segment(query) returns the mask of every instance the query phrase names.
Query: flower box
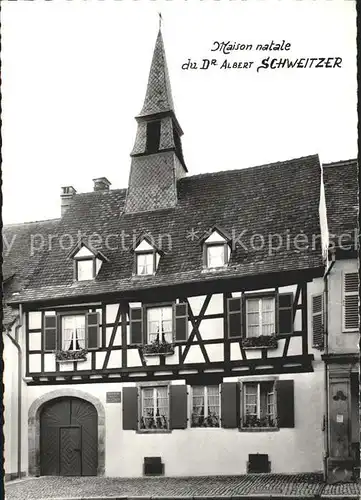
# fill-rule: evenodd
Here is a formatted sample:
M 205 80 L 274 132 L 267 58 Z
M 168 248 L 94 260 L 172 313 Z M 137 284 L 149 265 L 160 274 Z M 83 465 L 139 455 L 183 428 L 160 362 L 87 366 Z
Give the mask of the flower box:
M 87 352 L 89 352 L 85 349 L 80 349 L 82 350 L 71 351 L 67 351 L 61 350 L 55 351 L 55 357 L 56 361 L 61 363 L 77 361 L 78 362 L 82 361 L 86 361 L 87 357 Z
M 243 348 L 248 349 L 262 349 L 260 348 L 276 349 L 278 346 L 278 342 L 277 338 L 274 337 L 276 336 L 261 336 L 257 337 L 251 337 L 242 339 L 241 343 Z
M 154 356 L 165 355 L 165 356 L 174 354 L 174 345 L 166 342 L 153 342 L 153 343 L 146 345 L 143 346 L 142 350 L 144 355 L 149 356 Z

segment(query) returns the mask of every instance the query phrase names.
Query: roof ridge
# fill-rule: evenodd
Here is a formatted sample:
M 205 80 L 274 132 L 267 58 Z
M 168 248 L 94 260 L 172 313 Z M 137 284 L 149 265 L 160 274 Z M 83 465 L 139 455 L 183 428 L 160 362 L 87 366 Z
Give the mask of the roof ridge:
M 341 160 L 339 160 L 335 162 L 323 163 L 323 167 L 335 167 L 344 165 L 345 166 L 355 163 L 357 164 L 357 158 L 353 158 L 355 159 Z
M 54 222 L 59 221 L 62 219 L 60 218 L 54 218 L 52 219 L 47 219 L 31 221 L 20 222 L 4 224 L 4 229 L 8 227 L 21 226 L 27 225 L 34 224 L 49 222 Z
M 318 154 L 309 155 L 280 161 L 264 164 L 251 166 L 243 168 L 239 168 L 226 170 L 222 170 L 214 172 L 211 172 L 196 174 L 190 176 L 182 177 L 181 181 L 187 180 L 195 178 L 215 176 L 224 174 L 228 173 L 241 172 L 256 169 L 266 168 L 276 166 L 281 166 L 279 165 L 306 159 L 317 158 L 319 162 Z

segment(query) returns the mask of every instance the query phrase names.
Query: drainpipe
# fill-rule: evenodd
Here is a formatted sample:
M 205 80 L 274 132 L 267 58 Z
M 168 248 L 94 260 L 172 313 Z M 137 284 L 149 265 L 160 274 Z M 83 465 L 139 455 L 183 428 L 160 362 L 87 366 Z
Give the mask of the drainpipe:
M 18 478 L 21 479 L 21 463 L 22 441 L 22 434 L 21 430 L 22 424 L 22 351 L 21 347 L 19 343 L 19 331 L 22 326 L 22 306 L 20 303 L 19 307 L 18 324 L 15 328 L 15 338 L 10 335 L 10 329 L 6 329 L 6 334 L 16 348 L 18 352 L 18 433 L 17 466 Z
M 335 252 L 332 252 L 331 261 L 328 267 L 325 272 L 323 279 L 324 279 L 325 302 L 324 307 L 324 341 L 325 347 L 324 351 L 326 356 L 328 353 L 328 321 L 329 313 L 328 315 L 329 300 L 328 277 L 335 263 Z M 328 388 L 328 370 L 327 361 L 324 364 L 324 369 L 325 373 L 324 378 L 325 400 L 325 424 L 326 446 L 326 463 L 329 456 L 329 438 L 328 431 L 329 427 L 328 423 L 329 415 Z M 327 478 L 327 471 L 325 467 L 325 474 Z

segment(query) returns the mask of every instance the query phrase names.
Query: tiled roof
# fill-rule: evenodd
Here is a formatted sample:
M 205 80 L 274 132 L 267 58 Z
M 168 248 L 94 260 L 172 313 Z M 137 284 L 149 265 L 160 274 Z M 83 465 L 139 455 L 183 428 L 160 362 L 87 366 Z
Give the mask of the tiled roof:
M 144 103 L 141 111 L 140 116 L 150 115 L 167 111 L 174 111 L 174 107 L 166 58 L 164 46 L 161 31 L 159 30 L 156 42 L 149 74 L 146 94 Z
M 27 289 L 13 300 L 22 302 L 115 292 L 123 293 L 127 291 L 226 278 L 245 277 L 255 275 L 318 268 L 322 265 L 321 248 L 296 249 L 292 242 L 295 235 L 302 234 L 312 240 L 312 236 L 320 233 L 318 211 L 320 187 L 320 167 L 318 155 L 307 157 L 251 168 L 185 177 L 178 181 L 178 205 L 171 209 L 130 214 L 123 213 L 126 190 L 112 190 L 108 192 L 94 192 L 75 195 L 73 203 L 57 226 L 58 237 L 53 239 Z M 207 230 L 215 226 L 221 227 L 238 242 L 232 252 L 228 267 L 218 271 L 203 270 L 202 247 L 199 241 Z M 79 237 L 85 237 L 110 260 L 104 262 L 96 280 L 73 283 L 73 261 L 68 257 L 69 251 Z M 144 233 L 151 235 L 164 252 L 155 276 L 139 278 L 133 276 L 134 255 L 132 251 L 133 239 Z M 282 244 L 278 250 L 270 248 L 268 242 L 272 238 L 274 248 L 280 239 L 275 234 L 282 238 Z
M 6 303 L 9 298 L 13 296 L 13 293 L 20 292 L 27 286 L 32 275 L 38 266 L 43 255 L 43 251 L 47 246 L 41 244 L 48 240 L 49 235 L 56 233 L 56 229 L 60 219 L 49 220 L 17 224 L 5 225 L 3 229 L 3 266 L 2 270 L 3 274 L 3 299 Z M 3 310 L 3 326 L 10 326 L 16 318 L 17 314 L 11 307 L 5 306 Z
M 331 240 L 338 246 L 343 242 L 347 246 L 351 240 L 354 244 L 355 236 L 355 229 L 357 228 L 359 203 L 358 198 L 358 189 L 357 160 L 348 160 L 323 165 L 328 225 Z M 341 235 L 345 235 L 342 239 Z

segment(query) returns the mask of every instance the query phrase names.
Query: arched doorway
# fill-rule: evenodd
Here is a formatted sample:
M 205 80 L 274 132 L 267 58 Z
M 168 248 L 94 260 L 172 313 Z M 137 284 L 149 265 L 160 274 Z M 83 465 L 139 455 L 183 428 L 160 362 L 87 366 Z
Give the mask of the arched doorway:
M 40 414 L 40 475 L 76 476 L 88 476 L 97 475 L 98 459 L 98 416 L 97 411 L 93 404 L 85 400 L 75 397 L 61 397 L 49 401 L 43 405 Z

